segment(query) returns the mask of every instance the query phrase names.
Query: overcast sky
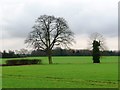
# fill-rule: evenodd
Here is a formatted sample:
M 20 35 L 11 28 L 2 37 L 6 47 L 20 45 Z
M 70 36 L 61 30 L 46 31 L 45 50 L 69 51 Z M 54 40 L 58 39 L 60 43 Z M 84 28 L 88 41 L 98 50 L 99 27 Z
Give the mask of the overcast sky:
M 32 31 L 32 27 L 35 23 L 35 19 L 42 15 L 46 14 L 47 15 L 53 15 L 57 17 L 63 17 L 67 21 L 69 25 L 71 30 L 75 33 L 75 37 L 76 43 L 70 48 L 79 49 L 86 49 L 88 46 L 88 38 L 91 33 L 97 32 L 103 35 L 106 39 L 106 46 L 107 46 L 109 50 L 117 50 L 118 48 L 118 1 L 120 0 L 0 0 L 0 32 L 3 32 L 0 36 L 0 46 L 1 49 L 12 50 L 24 48 L 26 48 L 26 44 L 25 46 L 24 41 L 25 40 L 28 34 L 28 33 Z

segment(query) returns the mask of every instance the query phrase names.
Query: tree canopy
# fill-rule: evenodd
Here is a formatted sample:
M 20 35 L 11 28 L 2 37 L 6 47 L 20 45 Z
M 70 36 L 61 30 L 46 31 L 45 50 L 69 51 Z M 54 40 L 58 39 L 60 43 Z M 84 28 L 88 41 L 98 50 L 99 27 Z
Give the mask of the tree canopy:
M 70 29 L 67 23 L 67 22 L 64 18 L 58 17 L 58 18 L 53 16 L 43 15 L 39 17 L 38 17 L 35 22 L 35 25 L 33 27 L 33 31 L 30 32 L 27 39 L 26 38 L 25 43 L 29 44 L 31 46 L 35 49 L 40 49 L 45 51 L 46 52 L 49 59 L 49 64 L 52 64 L 52 57 L 51 59 L 52 50 L 54 46 L 57 46 L 70 47 L 68 46 L 73 44 L 72 43 L 74 40 L 74 34 Z

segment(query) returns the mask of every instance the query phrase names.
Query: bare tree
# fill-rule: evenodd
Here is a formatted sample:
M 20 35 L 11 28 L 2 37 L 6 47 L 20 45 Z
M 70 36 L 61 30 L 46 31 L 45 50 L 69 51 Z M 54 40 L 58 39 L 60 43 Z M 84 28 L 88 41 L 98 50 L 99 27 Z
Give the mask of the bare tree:
M 16 55 L 17 54 L 24 55 L 31 54 L 31 51 L 23 48 L 19 50 L 15 50 Z
M 41 49 L 45 51 L 48 57 L 49 63 L 50 64 L 54 63 L 52 61 L 52 50 L 55 45 L 66 46 L 64 47 L 69 47 L 69 45 L 71 45 L 74 40 L 73 38 L 74 34 L 69 28 L 69 27 L 66 21 L 64 20 L 66 19 L 61 18 L 57 18 L 53 16 L 43 15 L 39 17 L 38 18 L 35 22 L 35 25 L 33 27 L 33 31 L 29 33 L 28 37 L 25 41 L 25 43 L 30 44 L 28 45 L 33 46 L 33 48 L 37 49 Z

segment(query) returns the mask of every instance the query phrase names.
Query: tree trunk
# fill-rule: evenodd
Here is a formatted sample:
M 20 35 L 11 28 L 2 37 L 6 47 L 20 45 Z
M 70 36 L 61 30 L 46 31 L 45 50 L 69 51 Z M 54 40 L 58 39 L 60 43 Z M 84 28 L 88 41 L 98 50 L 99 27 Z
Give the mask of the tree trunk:
M 52 61 L 52 56 L 48 56 L 49 61 L 49 65 L 50 64 L 54 63 Z
M 49 64 L 50 64 L 54 63 L 52 61 L 52 55 L 51 50 L 48 50 L 48 56 Z

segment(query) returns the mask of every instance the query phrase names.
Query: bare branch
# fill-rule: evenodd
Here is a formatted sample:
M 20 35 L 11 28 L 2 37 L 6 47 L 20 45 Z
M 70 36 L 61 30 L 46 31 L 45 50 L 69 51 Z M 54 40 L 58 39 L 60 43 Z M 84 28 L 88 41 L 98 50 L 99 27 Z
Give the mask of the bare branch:
M 66 19 L 61 18 L 57 18 L 53 16 L 43 15 L 39 17 L 38 18 L 35 22 L 35 25 L 33 27 L 33 31 L 29 33 L 31 34 L 28 35 L 28 37 L 25 41 L 26 44 L 31 44 L 29 45 L 34 47 L 34 48 L 46 50 L 47 54 L 50 54 L 52 49 L 55 45 L 61 45 L 67 47 L 70 45 L 72 45 L 72 43 L 74 40 L 73 38 L 74 34 L 69 28 L 69 27 L 66 21 L 64 20 Z

